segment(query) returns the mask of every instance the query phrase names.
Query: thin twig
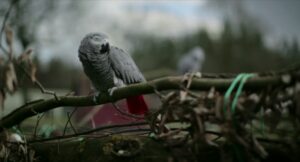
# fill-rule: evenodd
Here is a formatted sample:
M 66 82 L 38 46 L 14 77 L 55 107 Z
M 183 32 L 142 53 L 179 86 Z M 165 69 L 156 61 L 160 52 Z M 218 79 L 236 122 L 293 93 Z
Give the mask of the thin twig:
M 107 129 L 118 128 L 134 126 L 144 125 L 148 124 L 145 122 L 140 122 L 136 123 L 126 124 L 117 125 L 113 125 L 101 127 L 87 131 L 78 133 L 79 134 L 74 134 L 62 136 L 60 136 L 44 139 L 34 140 L 28 141 L 28 144 L 43 142 L 58 140 L 81 136 L 85 135 L 89 135 L 94 132 L 102 131 Z M 101 136 L 98 136 L 98 138 L 100 138 L 117 134 L 134 132 L 149 131 L 150 133 L 151 129 L 147 128 L 143 129 L 138 128 L 140 129 L 129 129 L 117 131 Z M 278 144 L 287 144 L 287 142 L 283 140 L 279 140 L 264 138 L 257 138 L 258 141 L 267 143 Z M 206 134 L 211 134 L 222 137 L 223 135 L 222 133 L 214 131 L 205 131 Z M 300 143 L 300 142 L 296 142 L 299 143 Z M 185 130 L 184 128 L 183 130 Z
M 137 122 L 133 123 L 125 124 L 120 124 L 105 126 L 90 130 L 84 132 L 80 132 L 76 134 L 67 135 L 63 136 L 59 136 L 51 138 L 36 140 L 29 141 L 28 143 L 32 143 L 43 142 L 55 140 L 64 139 L 68 138 L 75 137 L 83 135 L 91 134 L 91 133 L 105 130 L 110 129 L 116 128 L 129 127 L 136 126 L 145 125 L 149 124 L 146 122 Z
M 143 119 L 145 118 L 137 115 L 131 114 L 130 114 L 122 110 L 113 102 L 112 103 L 113 107 L 121 114 L 132 118 L 139 119 Z
M 71 119 L 69 122 L 72 129 L 75 134 L 77 134 L 77 131 L 73 125 Z M 72 114 L 68 114 L 68 117 L 70 120 L 73 114 L 72 112 Z
M 43 85 L 39 82 L 40 81 L 36 79 L 36 80 L 33 81 L 33 82 L 37 87 L 38 85 L 38 87 L 43 94 L 46 94 L 53 95 L 57 102 L 59 99 L 59 98 L 54 91 L 52 91 L 45 89 Z M 20 69 L 25 73 L 27 77 L 31 80 L 31 75 L 25 68 L 18 64 L 16 64 L 18 67 Z
M 139 129 L 135 129 L 123 130 L 117 131 L 107 134 L 97 137 L 98 138 L 103 138 L 109 136 L 115 135 L 118 134 L 126 133 L 141 132 L 146 132 L 147 134 L 152 130 L 148 128 L 137 128 Z
M 154 84 L 149 84 L 153 89 L 154 93 L 162 100 L 166 98 L 165 97 L 161 92 L 159 92 Z
M 34 81 L 35 85 L 37 85 L 38 86 L 42 93 L 46 94 L 53 95 L 58 102 L 59 99 L 55 92 L 53 91 L 52 91 L 45 89 L 43 85 L 37 80 Z
M 18 124 L 27 118 L 34 116 L 33 110 L 36 112 L 41 113 L 58 107 L 71 106 L 81 107 L 86 106 L 90 106 L 108 103 L 114 102 L 121 99 L 127 98 L 131 96 L 135 96 L 145 94 L 153 93 L 154 89 L 149 84 L 156 85 L 157 90 L 162 91 L 169 90 L 173 90 L 180 89 L 177 84 L 181 82 L 181 77 L 165 77 L 144 83 L 132 84 L 125 87 L 119 88 L 113 93 L 113 98 L 105 94 L 101 94 L 99 97 L 99 103 L 95 103 L 93 100 L 93 96 L 74 96 L 70 97 L 64 96 L 59 96 L 59 100 L 54 99 L 49 99 L 29 105 L 25 105 L 21 106 L 9 114 L 4 117 L 0 120 L 0 132 L 3 131 L 3 128 L 9 128 L 13 126 Z M 277 86 L 282 85 L 286 86 L 291 85 L 294 81 L 288 84 L 283 82 L 280 76 L 265 76 L 263 77 L 257 77 L 249 79 L 245 85 L 243 90 L 259 91 L 265 89 L 266 85 L 271 86 Z M 202 91 L 211 89 L 211 87 L 215 87 L 215 89 L 221 93 L 225 91 L 229 87 L 233 80 L 234 79 L 210 79 L 203 78 L 199 79 L 194 79 L 191 86 L 191 90 L 200 90 Z M 292 72 L 292 80 L 300 80 L 300 75 Z
M 64 128 L 63 135 L 64 136 L 66 132 L 68 124 L 69 122 L 70 124 L 70 125 L 76 135 L 77 133 L 77 132 L 75 128 L 73 126 L 71 120 L 71 118 L 76 111 L 77 109 L 77 107 L 75 108 L 74 109 L 71 113 L 70 115 L 68 112 L 67 117 L 68 115 L 68 119 Z
M 166 130 L 165 123 L 167 119 L 169 111 L 168 107 L 165 112 L 161 114 L 162 118 L 161 116 L 161 120 L 159 124 L 159 133 L 162 133 Z
M 179 134 L 182 130 L 183 129 L 174 129 L 176 130 L 172 130 L 166 133 L 162 133 L 157 136 L 157 139 L 166 139 L 172 136 Z
M 37 134 L 37 129 L 40 121 L 43 117 L 45 114 L 46 113 L 42 113 L 42 115 L 38 115 L 37 118 L 36 124 L 34 130 L 34 134 L 33 139 L 35 139 Z
M 28 105 L 34 104 L 40 102 L 44 101 L 44 99 L 40 99 L 36 100 L 28 102 L 25 103 L 25 106 Z
M 4 47 L 2 44 L 2 37 L 4 30 L 4 29 L 6 25 L 6 23 L 8 19 L 12 9 L 16 2 L 18 2 L 18 0 L 12 0 L 10 5 L 6 13 L 5 14 L 2 24 L 0 34 L 0 48 L 4 53 L 8 55 L 9 53 Z

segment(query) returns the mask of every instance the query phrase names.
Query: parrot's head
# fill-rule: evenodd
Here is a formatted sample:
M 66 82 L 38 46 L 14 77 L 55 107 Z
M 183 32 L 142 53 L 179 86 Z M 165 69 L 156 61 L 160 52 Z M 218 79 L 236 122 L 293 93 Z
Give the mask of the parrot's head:
M 81 42 L 79 49 L 80 52 L 83 53 L 104 54 L 108 54 L 110 50 L 110 46 L 108 40 L 108 36 L 102 33 L 90 33 L 85 36 Z

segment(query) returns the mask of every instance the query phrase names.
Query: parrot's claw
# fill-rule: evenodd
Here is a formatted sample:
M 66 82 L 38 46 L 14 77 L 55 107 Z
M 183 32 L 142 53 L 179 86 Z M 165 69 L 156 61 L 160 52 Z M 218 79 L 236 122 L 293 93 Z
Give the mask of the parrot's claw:
M 108 92 L 110 96 L 113 96 L 113 92 L 117 89 L 117 87 L 113 87 L 109 89 L 108 88 Z
M 184 74 L 184 78 L 201 78 L 202 76 L 201 72 L 192 72 L 190 73 L 186 73 Z
M 199 78 L 203 77 L 202 76 L 201 72 L 195 72 L 194 74 L 193 72 L 193 77 Z
M 98 100 L 100 95 L 100 92 L 96 92 L 94 96 L 93 97 L 93 102 L 97 104 L 98 104 Z

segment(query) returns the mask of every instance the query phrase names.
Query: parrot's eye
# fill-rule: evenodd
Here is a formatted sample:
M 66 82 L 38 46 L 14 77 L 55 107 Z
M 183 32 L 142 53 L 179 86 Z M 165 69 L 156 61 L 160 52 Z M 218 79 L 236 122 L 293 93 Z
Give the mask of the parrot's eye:
M 98 41 L 100 41 L 100 38 L 96 36 L 97 37 L 93 37 L 93 40 Z

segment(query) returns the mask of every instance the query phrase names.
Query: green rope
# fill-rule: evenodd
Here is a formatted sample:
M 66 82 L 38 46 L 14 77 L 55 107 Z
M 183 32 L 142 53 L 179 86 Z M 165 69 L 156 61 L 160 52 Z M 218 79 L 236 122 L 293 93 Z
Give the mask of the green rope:
M 224 105 L 223 107 L 225 119 L 227 117 L 226 112 L 227 112 L 227 108 L 226 108 L 230 100 L 230 97 L 232 92 L 238 83 L 239 83 L 239 85 L 237 89 L 236 93 L 233 99 L 231 106 L 231 115 L 233 115 L 235 113 L 236 107 L 238 100 L 238 99 L 242 92 L 242 90 L 247 80 L 252 77 L 256 75 L 255 74 L 251 74 L 241 73 L 234 79 L 230 86 L 227 90 L 224 96 Z M 241 154 L 241 150 L 239 149 L 237 145 L 233 145 L 234 149 L 234 152 L 238 161 L 241 162 L 245 161 Z M 235 122 L 232 124 L 236 124 Z
M 223 107 L 225 118 L 226 116 L 227 109 L 226 108 L 230 100 L 230 97 L 232 92 L 238 83 L 240 82 L 239 86 L 236 93 L 231 106 L 231 113 L 234 114 L 238 99 L 242 91 L 244 85 L 249 78 L 254 76 L 256 75 L 252 74 L 241 73 L 234 79 L 230 86 L 227 90 L 224 96 L 224 105 Z
M 227 90 L 224 96 L 224 107 L 223 105 L 224 114 L 226 117 L 226 113 L 227 111 L 226 106 L 228 105 L 229 101 L 229 99 L 233 90 L 242 77 L 243 77 L 244 73 L 242 73 L 238 75 L 233 81 L 230 86 Z
M 234 114 L 238 99 L 238 98 L 240 95 L 242 91 L 244 85 L 247 80 L 248 78 L 249 80 L 249 78 L 254 76 L 254 74 L 244 74 L 243 73 L 242 78 L 236 93 L 231 106 L 231 110 L 232 114 Z

